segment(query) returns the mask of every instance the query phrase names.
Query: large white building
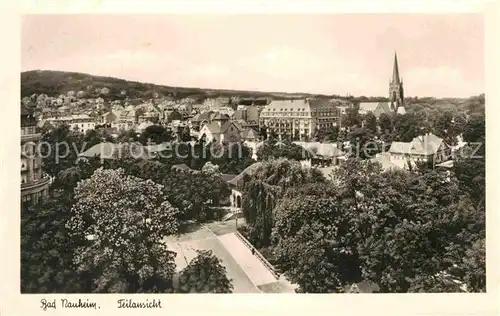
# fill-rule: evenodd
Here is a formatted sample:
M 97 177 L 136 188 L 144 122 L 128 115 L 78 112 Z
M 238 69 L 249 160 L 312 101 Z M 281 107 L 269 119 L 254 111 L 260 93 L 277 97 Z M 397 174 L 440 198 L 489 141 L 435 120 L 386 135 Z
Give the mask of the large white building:
M 316 129 L 326 129 L 336 125 L 339 117 L 338 109 L 332 103 L 327 100 L 311 99 L 305 99 L 301 100 L 275 100 L 265 107 L 260 114 L 259 122 L 259 126 L 268 128 L 268 132 L 273 131 L 279 136 L 288 135 L 295 139 L 305 139 L 312 138 Z
M 75 115 L 53 118 L 47 118 L 46 121 L 54 126 L 64 125 L 68 125 L 72 131 L 76 131 L 86 133 L 88 130 L 95 129 L 96 124 L 96 120 L 88 115 L 84 114 L 79 115 Z

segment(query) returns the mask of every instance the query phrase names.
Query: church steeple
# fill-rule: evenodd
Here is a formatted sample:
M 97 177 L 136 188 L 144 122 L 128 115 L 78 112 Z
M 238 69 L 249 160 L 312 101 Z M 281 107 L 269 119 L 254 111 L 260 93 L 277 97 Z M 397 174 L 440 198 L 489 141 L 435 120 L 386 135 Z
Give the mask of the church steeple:
M 398 107 L 404 107 L 404 94 L 403 83 L 400 77 L 399 72 L 399 68 L 396 51 L 394 54 L 394 58 L 392 78 L 389 83 L 389 99 L 391 107 L 394 111 L 398 111 Z
M 399 70 L 397 57 L 397 53 L 395 51 L 394 56 L 393 72 L 392 81 L 394 83 L 399 83 L 400 81 Z

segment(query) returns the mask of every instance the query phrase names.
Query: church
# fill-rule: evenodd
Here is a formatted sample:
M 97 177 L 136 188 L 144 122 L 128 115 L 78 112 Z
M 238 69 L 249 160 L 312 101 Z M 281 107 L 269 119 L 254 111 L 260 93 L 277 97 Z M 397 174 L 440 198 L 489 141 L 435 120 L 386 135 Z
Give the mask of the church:
M 392 77 L 389 84 L 389 99 L 391 111 L 392 110 L 399 113 L 404 111 L 404 94 L 403 81 L 399 74 L 399 69 L 397 57 L 396 52 L 394 56 L 393 72 Z
M 377 118 L 383 113 L 395 112 L 399 114 L 405 114 L 406 112 L 404 105 L 404 94 L 403 81 L 399 74 L 399 67 L 397 58 L 397 54 L 395 52 L 393 67 L 392 76 L 389 80 L 389 102 L 361 102 L 359 105 L 359 114 L 366 114 L 371 111 Z

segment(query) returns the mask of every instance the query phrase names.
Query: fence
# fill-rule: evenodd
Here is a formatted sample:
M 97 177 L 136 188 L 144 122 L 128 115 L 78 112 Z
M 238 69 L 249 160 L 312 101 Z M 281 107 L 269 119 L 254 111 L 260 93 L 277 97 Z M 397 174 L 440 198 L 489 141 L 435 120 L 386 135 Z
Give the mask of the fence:
M 279 276 L 275 270 L 275 269 L 255 247 L 243 236 L 240 232 L 236 231 L 236 235 L 251 251 L 255 249 L 255 254 L 257 257 L 271 273 L 278 281 L 279 277 Z

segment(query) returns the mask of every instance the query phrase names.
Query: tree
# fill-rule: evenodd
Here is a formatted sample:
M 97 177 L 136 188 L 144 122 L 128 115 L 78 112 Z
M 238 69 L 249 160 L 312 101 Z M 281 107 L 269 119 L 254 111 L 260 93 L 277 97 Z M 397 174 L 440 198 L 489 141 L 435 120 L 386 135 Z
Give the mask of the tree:
M 164 126 L 160 125 L 151 125 L 146 128 L 141 134 L 139 138 L 139 141 L 144 145 L 148 144 L 149 143 L 153 143 L 158 144 L 171 141 L 173 138 L 170 131 L 165 128 Z
M 378 131 L 377 120 L 376 116 L 370 110 L 365 116 L 364 120 L 365 122 L 364 127 L 366 131 L 369 135 L 373 136 L 377 135 Z
M 93 275 L 93 292 L 163 292 L 171 290 L 171 280 L 175 270 L 174 253 L 167 250 L 162 242 L 164 236 L 177 232 L 179 211 L 167 201 L 162 186 L 152 181 L 126 175 L 122 169 L 106 170 L 99 168 L 90 178 L 80 182 L 75 190 L 76 203 L 71 210 L 72 215 L 66 224 L 70 238 L 88 238 L 88 243 L 74 250 L 74 262 L 80 272 Z
M 324 182 L 325 180 L 321 172 L 315 169 L 305 169 L 301 167 L 300 163 L 286 159 L 282 158 L 269 160 L 256 167 L 252 174 L 245 177 L 245 184 L 243 190 L 243 201 L 242 210 L 246 220 L 249 230 L 249 237 L 254 245 L 258 247 L 265 247 L 270 245 L 270 236 L 274 221 L 273 210 L 279 198 L 290 188 L 309 183 L 320 182 Z
M 382 113 L 379 117 L 378 122 L 379 126 L 382 136 L 381 138 L 384 138 L 384 141 L 391 142 L 392 140 L 393 126 L 392 119 L 391 115 L 390 115 L 386 113 Z
M 267 160 L 271 159 L 284 158 L 299 161 L 311 158 L 311 154 L 301 146 L 295 144 L 290 141 L 286 140 L 281 142 L 277 142 L 273 139 L 265 141 L 257 150 L 257 155 L 259 158 L 259 160 Z
M 78 157 L 79 151 L 82 147 L 83 140 L 79 136 L 71 133 L 68 125 L 63 125 L 55 128 L 43 135 L 41 140 L 44 145 L 39 147 L 43 162 L 43 170 L 52 176 L 56 176 L 59 172 L 72 166 Z
M 245 222 L 249 228 L 249 238 L 256 247 L 270 246 L 271 235 L 273 224 L 273 209 L 279 197 L 281 187 L 270 185 L 260 180 L 253 180 L 245 185 L 244 196 L 242 207 L 242 211 L 245 219 Z
M 197 250 L 197 256 L 189 263 L 187 267 L 182 270 L 179 278 L 180 290 L 181 293 L 232 293 L 233 287 L 231 280 L 226 276 L 226 268 L 222 265 L 220 260 L 209 250 Z
M 396 115 L 394 119 L 395 140 L 403 142 L 410 142 L 421 133 L 419 126 L 422 126 L 417 121 L 414 115 L 408 113 L 404 115 Z
M 128 130 L 124 130 L 118 135 L 117 140 L 118 143 L 135 142 L 139 140 L 139 137 L 137 132 L 136 132 L 132 129 Z
M 336 196 L 326 198 L 322 197 L 301 195 L 290 199 L 282 199 L 275 210 L 276 223 L 272 233 L 277 245 L 273 248 L 278 266 L 287 276 L 293 282 L 299 285 L 299 292 L 308 293 L 332 293 L 343 292 L 343 288 L 352 278 L 350 263 L 352 258 L 352 246 L 347 238 L 350 228 L 349 219 Z
M 210 162 L 206 162 L 202 169 L 202 173 L 209 174 L 220 174 L 219 167 L 218 165 L 215 165 Z
M 21 293 L 76 293 L 89 292 L 85 276 L 80 275 L 72 263 L 72 250 L 82 243 L 82 238 L 70 238 L 65 225 L 70 215 L 72 199 L 63 195 L 57 199 L 51 198 L 39 204 L 23 209 L 21 213 Z
M 210 156 L 210 161 L 214 164 L 218 165 L 221 172 L 229 174 L 239 174 L 249 166 L 255 162 L 252 158 L 252 150 L 243 142 L 235 142 L 233 143 L 222 143 L 220 150 L 211 157 Z
M 326 140 L 330 142 L 337 142 L 337 141 L 339 138 L 339 129 L 337 125 L 333 125 L 329 130 L 327 130 Z
M 357 127 L 352 129 L 348 136 L 350 142 L 353 149 L 355 150 L 354 155 L 356 158 L 367 159 L 373 158 L 377 153 L 381 151 L 380 145 L 376 142 L 371 134 L 364 128 Z
M 358 111 L 358 107 L 352 107 L 354 108 L 350 108 L 346 109 L 346 114 L 342 116 L 341 121 L 342 119 L 342 126 L 344 127 L 348 127 L 361 126 L 361 119 Z

